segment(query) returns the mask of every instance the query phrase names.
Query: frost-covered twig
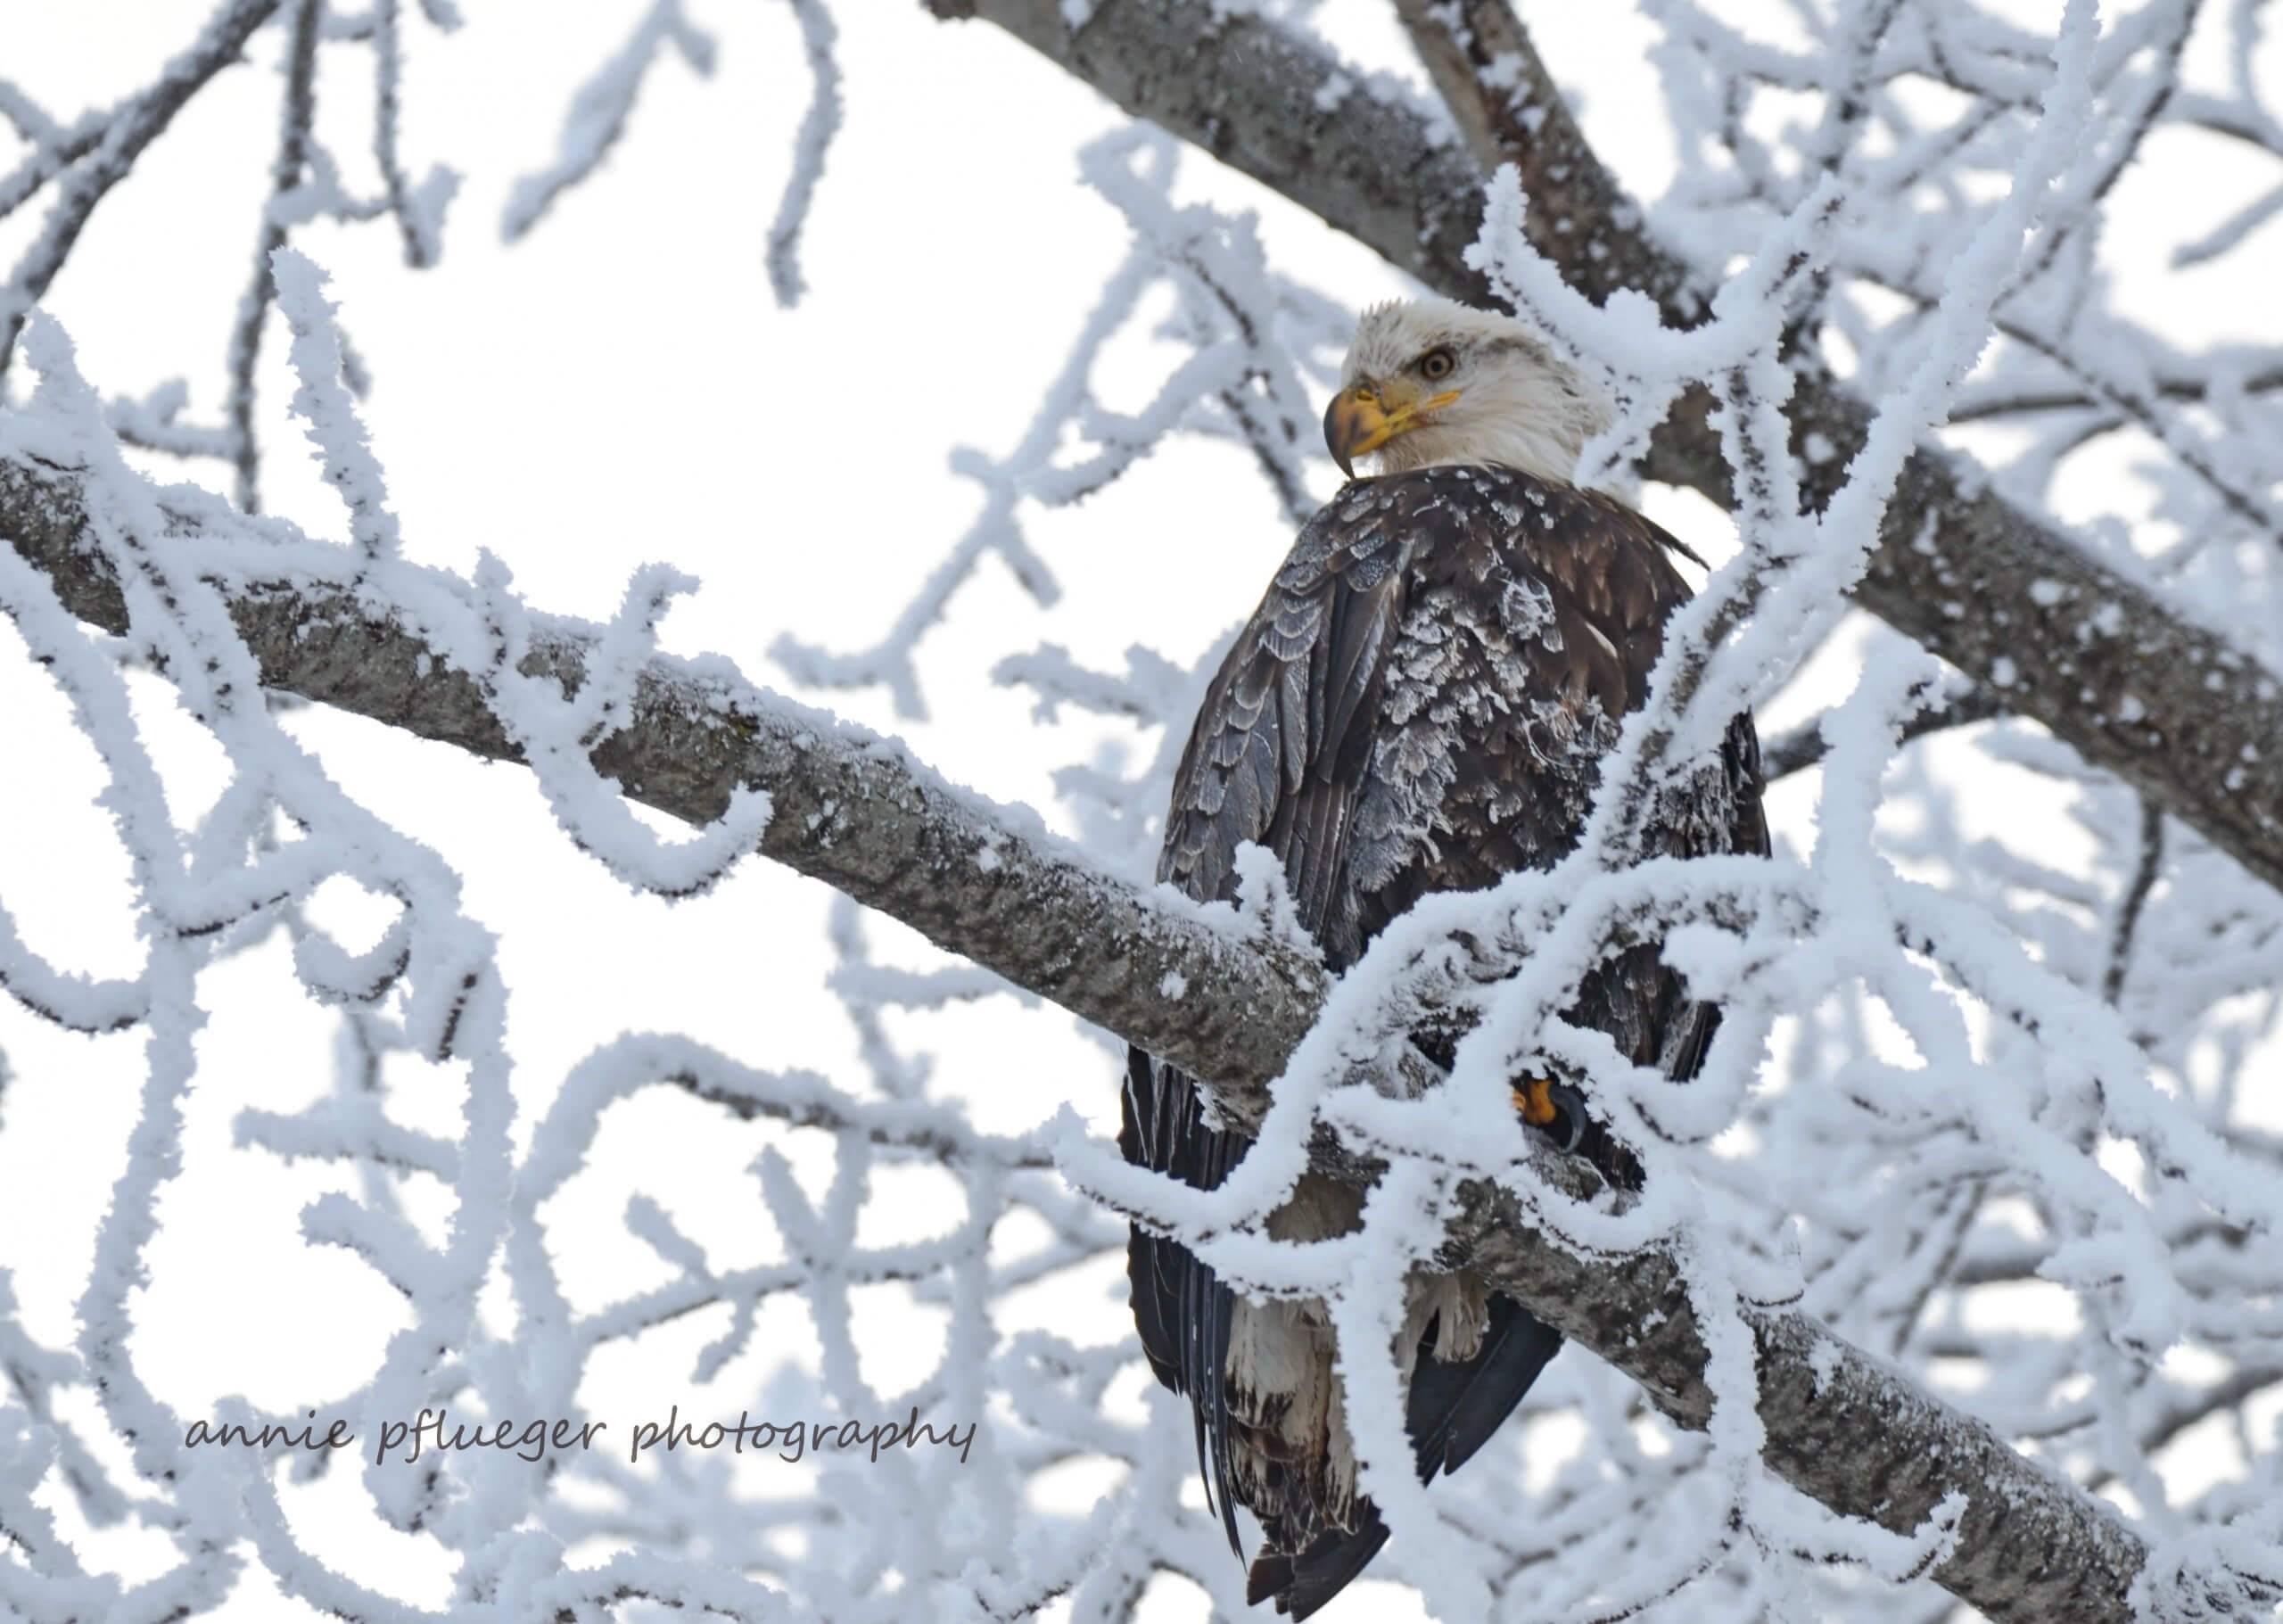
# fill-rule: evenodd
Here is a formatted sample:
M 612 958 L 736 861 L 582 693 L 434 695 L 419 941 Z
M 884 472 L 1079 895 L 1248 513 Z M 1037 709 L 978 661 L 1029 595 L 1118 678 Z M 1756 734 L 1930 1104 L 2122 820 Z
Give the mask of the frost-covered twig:
M 255 376 L 267 317 L 276 297 L 273 261 L 288 239 L 282 200 L 302 185 L 314 139 L 314 79 L 323 0 L 292 0 L 278 140 L 270 172 L 271 194 L 259 225 L 250 284 L 241 296 L 228 342 L 227 408 L 232 459 L 237 473 L 236 500 L 242 511 L 253 512 L 259 509 L 260 455 L 253 421 L 256 402 Z
M 563 193 L 586 180 L 619 141 L 647 76 L 670 46 L 699 75 L 711 75 L 715 59 L 715 41 L 685 18 L 681 0 L 656 0 L 617 53 L 579 90 L 565 118 L 556 158 L 549 166 L 518 181 L 501 217 L 503 235 L 511 243 L 535 227 Z
M 50 143 L 28 161 L 24 173 L 28 185 L 0 192 L 1 214 L 17 205 L 46 178 L 59 177 L 58 194 L 37 235 L 0 289 L 0 377 L 7 372 L 24 319 L 68 258 L 93 211 L 185 103 L 215 75 L 238 60 L 250 37 L 279 9 L 282 0 L 225 0 L 188 48 L 169 61 L 158 79 L 102 120 L 78 128 L 70 139 Z
M 984 508 L 870 649 L 835 654 L 787 633 L 771 647 L 771 656 L 801 683 L 830 688 L 885 685 L 905 716 L 926 714 L 913 656 L 919 643 L 943 621 L 953 597 L 985 559 L 996 554 L 1038 605 L 1051 607 L 1061 591 L 1051 568 L 1030 544 L 1021 523 L 1024 505 L 1071 506 L 1107 487 L 1177 432 L 1238 437 L 1249 446 L 1295 521 L 1310 510 L 1304 470 L 1314 448 L 1303 375 L 1344 338 L 1345 312 L 1270 271 L 1252 223 L 1205 206 L 1172 203 L 1177 151 L 1165 139 L 1131 129 L 1093 142 L 1079 157 L 1083 177 L 1125 215 L 1136 238 L 1126 258 L 1112 273 L 1014 451 L 1002 459 L 962 449 L 952 466 L 984 487 Z M 1191 350 L 1140 413 L 1112 413 L 1096 399 L 1093 377 L 1106 350 L 1133 323 L 1153 289 L 1170 283 L 1179 306 L 1169 333 Z M 1075 458 L 1064 450 L 1074 428 L 1083 447 Z
M 842 111 L 839 70 L 833 52 L 837 35 L 824 0 L 790 0 L 802 32 L 804 52 L 815 88 L 795 143 L 793 167 L 778 213 L 770 229 L 767 266 L 774 293 L 781 307 L 795 305 L 805 286 L 797 259 L 801 237 Z
M 1918 713 L 1900 730 L 1899 743 L 1907 744 L 1933 733 L 1983 721 L 2004 713 L 2004 708 L 1988 690 L 1967 688 Z M 1779 736 L 1761 741 L 1763 769 L 1770 782 L 1812 767 L 1821 762 L 1830 748 L 1818 722 L 1808 722 Z
M 402 61 L 400 29 L 401 0 L 375 0 L 373 41 L 375 61 L 374 153 L 383 177 L 391 211 L 398 220 L 404 241 L 406 263 L 416 269 L 433 265 L 441 255 L 442 216 L 460 179 L 449 167 L 436 166 L 424 183 L 415 186 L 405 170 L 400 150 Z M 453 13 L 431 11 L 431 19 L 440 28 L 454 27 Z
M 270 262 L 295 227 L 317 217 L 360 221 L 392 212 L 404 231 L 409 264 L 431 265 L 441 251 L 441 218 L 458 179 L 441 166 L 416 188 L 405 174 L 398 154 L 401 54 L 398 33 L 400 0 L 387 0 L 362 20 L 341 18 L 321 0 L 235 0 L 216 13 L 194 47 L 174 59 L 156 83 L 111 110 L 89 113 L 68 128 L 55 127 L 27 102 L 18 109 L 35 150 L 0 185 L 0 216 L 53 182 L 56 192 L 45 225 L 0 293 L 0 373 L 7 367 L 21 321 L 68 260 L 91 212 L 184 106 L 223 69 L 242 59 L 256 32 L 282 13 L 284 90 L 250 277 L 229 326 L 224 359 L 225 391 L 220 427 L 195 426 L 175 421 L 187 401 L 186 385 L 164 384 L 144 401 L 120 400 L 112 410 L 113 423 L 136 443 L 177 457 L 222 458 L 235 468 L 237 503 L 248 512 L 259 506 L 260 451 L 256 428 L 256 375 L 264 328 L 276 301 Z M 328 38 L 370 42 L 376 54 L 375 149 L 385 189 L 376 199 L 355 199 L 345 193 L 336 161 L 319 139 L 317 94 L 320 45 Z M 340 367 L 352 392 L 361 393 L 367 382 L 361 361 L 342 338 Z M 426 8 L 439 27 L 449 27 L 455 13 L 440 0 Z

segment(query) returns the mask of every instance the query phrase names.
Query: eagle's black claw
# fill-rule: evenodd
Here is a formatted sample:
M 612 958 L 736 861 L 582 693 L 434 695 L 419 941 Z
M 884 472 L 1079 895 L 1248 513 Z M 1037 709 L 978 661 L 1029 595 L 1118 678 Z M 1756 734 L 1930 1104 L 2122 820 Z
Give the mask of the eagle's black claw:
M 1564 1154 L 1575 1152 L 1584 1140 L 1588 1122 L 1582 1094 L 1569 1084 L 1554 1081 L 1547 1088 L 1547 1095 L 1556 1112 L 1555 1119 L 1544 1129 Z

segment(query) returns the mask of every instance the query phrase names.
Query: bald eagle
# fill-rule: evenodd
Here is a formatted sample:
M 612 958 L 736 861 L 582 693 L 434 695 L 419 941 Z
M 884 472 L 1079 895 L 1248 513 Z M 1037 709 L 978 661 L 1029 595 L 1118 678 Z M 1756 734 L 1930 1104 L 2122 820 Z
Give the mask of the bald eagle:
M 1376 307 L 1363 317 L 1323 425 L 1330 450 L 1351 482 L 1309 521 L 1210 686 L 1179 767 L 1158 874 L 1197 900 L 1232 898 L 1238 845 L 1254 841 L 1280 857 L 1299 916 L 1336 971 L 1356 962 L 1375 933 L 1426 892 L 1483 888 L 1517 869 L 1549 866 L 1573 846 L 1622 716 L 1643 701 L 1668 615 L 1690 591 L 1668 555 L 1687 549 L 1628 506 L 1569 482 L 1581 448 L 1606 415 L 1571 371 L 1515 319 L 1439 300 Z M 1128 1247 L 1133 1313 L 1155 1375 L 1191 1401 L 1207 1490 L 1240 1556 L 1235 1506 L 1249 1508 L 1265 1537 L 1249 1574 L 1249 1599 L 1306 1619 L 1356 1576 L 1388 1537 L 1384 1522 L 1361 1493 L 1323 1304 L 1241 1298 L 1183 1246 L 1135 1226 Z M 1418 1273 L 1407 1282 L 1408 1320 L 1397 1341 L 1421 1478 L 1462 1465 L 1504 1421 L 1560 1344 L 1558 1333 L 1471 1274 Z M 1568 1018 L 1605 1031 L 1629 1059 L 1683 1079 L 1695 1071 L 1718 1019 L 1645 945 L 1610 956 L 1585 978 Z M 1120 1142 L 1128 1160 L 1212 1189 L 1243 1156 L 1249 1142 L 1210 1119 L 1191 1075 L 1130 1050 Z M 1651 854 L 1767 852 L 1757 738 L 1744 714 L 1732 721 L 1720 753 L 1664 793 Z M 1521 1114 L 1625 1179 L 1629 1162 L 1559 1079 L 1523 1080 L 1514 1089 Z M 1299 1241 L 1345 1232 L 1361 1212 L 1355 1191 L 1310 1175 L 1266 1224 L 1272 1235 Z M 1354 458 L 1377 456 L 1378 476 L 1354 479 Z

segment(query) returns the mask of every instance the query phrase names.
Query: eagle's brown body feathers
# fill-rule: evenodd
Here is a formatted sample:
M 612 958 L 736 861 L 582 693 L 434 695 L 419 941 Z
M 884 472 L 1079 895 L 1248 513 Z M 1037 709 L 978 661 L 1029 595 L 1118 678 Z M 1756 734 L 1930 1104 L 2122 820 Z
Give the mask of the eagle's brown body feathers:
M 1249 840 L 1279 854 L 1299 915 L 1337 970 L 1354 962 L 1380 929 L 1428 891 L 1480 889 L 1519 869 L 1548 866 L 1573 845 L 1624 713 L 1642 703 L 1669 614 L 1689 595 L 1661 530 L 1612 499 L 1503 467 L 1438 466 L 1350 484 L 1309 523 L 1210 687 L 1176 779 L 1158 875 L 1201 901 L 1233 895 L 1235 847 Z M 1267 1535 L 1252 1591 L 1303 1618 L 1346 1584 L 1385 1540 L 1376 1511 L 1359 1496 L 1321 1307 L 1238 1300 L 1183 1248 L 1136 1229 L 1129 1249 L 1133 1307 L 1142 1341 L 1159 1380 L 1192 1398 L 1207 1476 L 1235 1542 L 1234 1503 L 1251 1508 Z M 1558 1344 L 1556 1333 L 1463 1275 L 1412 1281 L 1410 1426 L 1423 1477 L 1463 1463 L 1504 1421 Z M 1609 960 L 1587 977 L 1570 1018 L 1606 1031 L 1630 1059 L 1682 1077 L 1694 1071 L 1716 1019 L 1644 946 Z M 1247 1142 L 1207 1125 L 1192 1078 L 1136 1051 L 1131 1055 L 1121 1143 L 1128 1158 L 1210 1189 L 1242 1155 Z M 1748 717 L 1737 718 L 1721 756 L 1663 800 L 1652 852 L 1677 855 L 1767 850 L 1757 746 Z M 1356 1216 L 1352 1193 L 1311 1177 L 1270 1222 L 1272 1232 L 1298 1238 L 1341 1232 Z

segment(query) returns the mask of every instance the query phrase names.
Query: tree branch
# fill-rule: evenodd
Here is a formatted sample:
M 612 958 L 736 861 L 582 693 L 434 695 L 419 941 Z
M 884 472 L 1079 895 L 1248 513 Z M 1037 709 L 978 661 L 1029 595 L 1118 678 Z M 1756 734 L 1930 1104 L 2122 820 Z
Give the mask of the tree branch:
M 644 669 L 624 728 L 595 747 L 592 762 L 635 799 L 692 822 L 718 817 L 740 785 L 765 788 L 774 802 L 762 851 L 914 927 L 934 941 L 1213 1081 L 1217 1102 L 1237 1121 L 1257 1124 L 1273 1081 L 1323 1005 L 1324 977 L 1300 955 L 1249 935 L 1164 888 L 1142 890 L 1092 868 L 1034 823 L 939 780 L 896 746 L 746 686 L 724 672 L 659 658 Z M 2128 1624 L 2127 1592 L 2150 1554 L 2142 1539 L 2105 1506 L 1806 1315 L 1777 1307 L 1747 1311 L 1758 1348 L 1767 1462 L 1787 1480 L 1838 1513 L 1912 1531 L 1951 1494 L 1965 1496 L 1965 1513 L 1934 1579 L 1995 1620 Z M 517 756 L 481 689 L 367 595 L 295 582 L 281 562 L 274 579 L 243 573 L 216 581 L 268 684 L 498 760 Z M 1496 1285 L 1637 1381 L 1682 1425 L 1703 1426 L 1711 1408 L 1706 1356 L 1679 1260 L 1664 1249 L 1583 1257 L 1530 1226 L 1509 1194 L 1471 1184 L 1463 1189 L 1455 1246 Z M 73 614 L 117 633 L 128 627 L 119 587 L 94 543 L 81 475 L 35 458 L 0 434 L 0 535 L 47 578 Z M 256 532 L 210 493 L 177 486 L 164 499 L 182 541 L 218 537 L 243 558 L 290 534 L 273 520 Z M 561 621 L 538 631 L 524 670 L 579 688 L 595 631 Z M 1543 1175 L 1575 1194 L 1591 1183 L 1587 1168 L 1539 1147 Z M 466 599 L 466 585 L 433 572 L 424 584 Z
M 917 928 L 931 939 L 1188 1068 L 1259 1084 L 1275 1076 L 1322 1002 L 1323 977 L 1299 955 L 1205 921 L 1193 906 L 1138 891 L 1097 869 L 1036 822 L 935 779 L 893 742 L 741 684 L 725 692 L 719 679 L 659 660 L 639 680 L 627 727 L 595 747 L 592 761 L 631 798 L 696 825 L 719 819 L 740 783 L 766 787 L 774 805 L 761 852 Z M 522 758 L 477 685 L 404 626 L 344 590 L 309 591 L 283 579 L 227 589 L 235 627 L 260 664 L 263 682 L 497 761 Z M 117 633 L 127 625 L 120 590 L 91 544 L 78 475 L 39 462 L 0 438 L 0 534 L 48 577 L 75 615 Z M 569 622 L 535 628 L 526 674 L 553 676 L 571 693 L 581 686 L 591 632 Z M 230 509 L 203 491 L 181 485 L 165 496 L 184 532 L 235 529 Z M 1157 991 L 1169 971 L 1195 978 L 1207 963 L 1228 999 L 1174 1004 Z M 438 572 L 437 587 L 467 598 L 466 585 Z
M 226 0 L 189 48 L 169 62 L 155 83 L 126 103 L 81 153 L 76 148 L 45 223 L 5 284 L 0 284 L 0 375 L 4 375 L 27 312 L 45 293 L 98 204 L 128 172 L 147 145 L 164 131 L 174 116 L 216 73 L 238 60 L 249 38 L 276 10 L 282 0 Z
M 1915 715 L 1900 729 L 1898 748 L 1934 732 L 1974 724 L 2006 714 L 2007 707 L 1987 688 L 1969 688 L 1949 695 L 1941 708 L 1928 707 Z M 1829 753 L 1829 746 L 1822 735 L 1820 720 L 1808 721 L 1784 733 L 1762 742 L 1762 771 L 1769 782 L 1818 765 Z
M 1464 143 L 1441 142 L 1422 111 L 1365 94 L 1328 95 L 1353 78 L 1323 46 L 1275 20 L 1174 0 L 1101 0 L 1075 31 L 1058 0 L 929 0 L 938 14 L 978 16 L 1008 30 L 1135 116 L 1148 119 L 1300 204 L 1439 292 L 1481 305 L 1492 295 L 1463 255 L 1478 233 L 1486 166 L 1512 161 L 1522 175 L 1533 243 L 1590 298 L 1634 288 L 1655 299 L 1669 323 L 1696 321 L 1710 282 L 1658 243 L 1585 140 L 1504 0 L 1402 1 L 1424 58 L 1454 110 Z M 2283 683 L 2252 657 L 1987 490 L 1968 464 L 1936 448 L 1921 448 L 1901 475 L 1856 600 L 2131 784 L 2272 886 L 2283 885 Z M 1803 462 L 1803 494 L 1818 504 L 1837 488 L 1870 420 L 1870 409 L 1810 357 L 1802 359 L 1791 410 L 1795 449 L 1819 434 L 1837 454 Z M 1647 473 L 1729 505 L 1733 499 L 1707 393 L 1687 396 L 1652 441 Z

